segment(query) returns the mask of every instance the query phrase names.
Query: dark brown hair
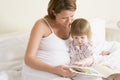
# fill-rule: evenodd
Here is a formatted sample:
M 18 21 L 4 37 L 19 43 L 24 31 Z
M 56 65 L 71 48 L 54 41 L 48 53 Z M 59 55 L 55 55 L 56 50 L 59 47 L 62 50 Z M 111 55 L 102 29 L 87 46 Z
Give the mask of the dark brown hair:
M 79 19 L 74 20 L 72 24 L 71 25 L 71 35 L 74 36 L 78 36 L 87 35 L 88 38 L 91 39 L 91 28 L 89 22 L 85 19 L 81 18 L 77 18 Z
M 70 10 L 75 11 L 76 9 L 76 0 L 50 0 L 50 3 L 49 1 L 47 12 L 48 10 L 48 15 L 46 15 L 52 19 L 55 19 L 55 17 L 53 13 L 54 10 L 55 13 L 59 13 L 63 10 Z

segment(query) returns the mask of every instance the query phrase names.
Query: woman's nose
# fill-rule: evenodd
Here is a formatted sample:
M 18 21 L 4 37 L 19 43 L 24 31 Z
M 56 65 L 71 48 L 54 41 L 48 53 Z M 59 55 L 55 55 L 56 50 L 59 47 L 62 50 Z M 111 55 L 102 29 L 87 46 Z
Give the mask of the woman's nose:
M 68 18 L 68 23 L 71 24 L 73 20 L 72 18 Z

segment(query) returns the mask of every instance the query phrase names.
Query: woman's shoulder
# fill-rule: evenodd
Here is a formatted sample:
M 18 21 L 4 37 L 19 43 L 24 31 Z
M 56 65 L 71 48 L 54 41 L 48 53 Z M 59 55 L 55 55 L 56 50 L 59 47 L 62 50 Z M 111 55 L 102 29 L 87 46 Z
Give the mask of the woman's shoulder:
M 36 22 L 34 24 L 33 29 L 32 27 L 32 32 L 39 34 L 43 34 L 43 36 L 46 36 L 50 34 L 51 33 L 48 26 L 44 20 L 44 18 L 43 18 L 36 20 Z
M 45 25 L 44 18 L 41 18 L 35 21 L 35 25 Z
M 48 28 L 48 25 L 45 23 L 44 18 L 39 18 L 41 19 L 36 20 L 33 27 L 34 28 L 45 30 Z
M 36 20 L 35 24 L 46 25 L 47 19 L 49 17 L 46 16 L 41 18 L 37 20 Z

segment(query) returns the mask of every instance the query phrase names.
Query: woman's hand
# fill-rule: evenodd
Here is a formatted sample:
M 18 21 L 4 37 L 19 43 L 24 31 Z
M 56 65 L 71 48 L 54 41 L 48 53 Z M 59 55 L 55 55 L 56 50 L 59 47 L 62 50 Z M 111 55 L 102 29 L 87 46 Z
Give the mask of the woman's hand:
M 54 67 L 53 71 L 54 69 L 53 73 L 54 71 L 54 73 L 63 77 L 70 77 L 74 75 L 76 73 L 71 72 L 69 67 L 65 66 L 60 66 L 62 65 Z

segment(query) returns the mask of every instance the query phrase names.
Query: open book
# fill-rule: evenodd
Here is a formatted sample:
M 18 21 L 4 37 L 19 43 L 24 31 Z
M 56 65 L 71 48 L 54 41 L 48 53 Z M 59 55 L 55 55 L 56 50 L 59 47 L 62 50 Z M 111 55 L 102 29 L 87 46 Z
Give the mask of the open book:
M 95 76 L 102 77 L 106 78 L 112 75 L 116 74 L 120 74 L 120 71 L 116 71 L 105 65 L 96 65 L 98 66 L 88 67 L 84 67 L 74 66 L 70 66 L 70 70 L 76 73 L 81 74 Z

